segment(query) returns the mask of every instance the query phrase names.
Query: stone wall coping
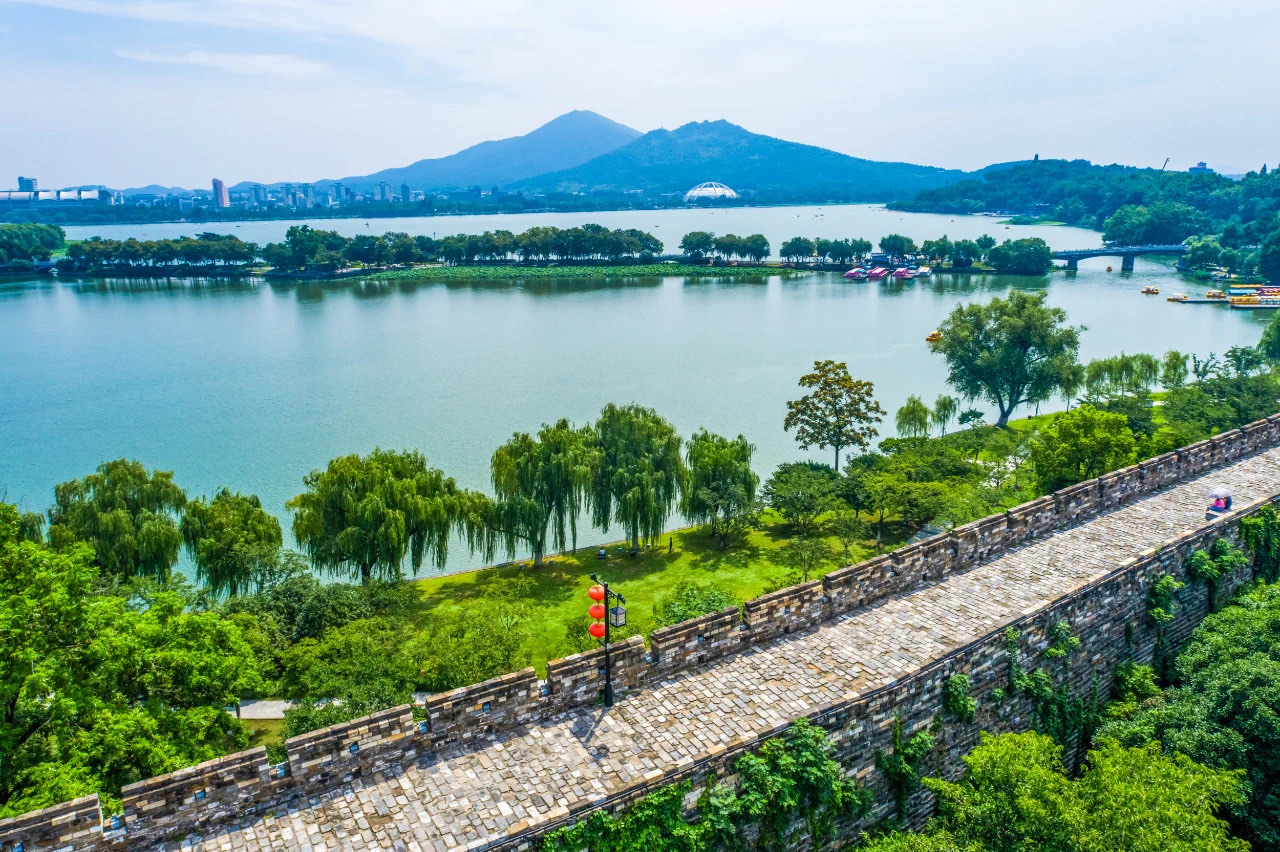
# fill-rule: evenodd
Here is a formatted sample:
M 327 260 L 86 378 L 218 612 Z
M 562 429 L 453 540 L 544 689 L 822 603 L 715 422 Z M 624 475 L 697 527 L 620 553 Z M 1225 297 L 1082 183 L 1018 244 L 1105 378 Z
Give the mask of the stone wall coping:
M 674 624 L 658 628 L 650 633 L 651 644 L 658 644 L 684 637 L 690 634 L 702 632 L 710 628 L 739 623 L 741 619 L 741 612 L 737 606 L 731 606 L 723 610 Z
M 295 736 L 285 741 L 286 750 L 291 754 L 297 749 L 330 740 L 336 740 L 349 736 L 360 729 L 386 722 L 393 722 L 407 717 L 412 718 L 412 704 L 407 704 L 379 711 L 359 718 Z
M 813 580 L 808 582 L 784 588 L 758 597 L 743 603 L 743 610 L 748 615 L 766 607 L 770 604 L 799 598 L 811 593 L 822 592 L 823 580 Z
M 537 683 L 538 678 L 535 670 L 531 666 L 527 668 L 505 674 L 485 681 L 430 695 L 425 700 L 425 705 L 429 710 L 446 708 L 460 700 L 471 702 L 479 698 L 506 691 L 514 686 L 527 685 L 531 687 Z
M 90 794 L 72 800 L 14 816 L 0 819 L 0 838 L 4 833 L 28 830 L 68 818 L 74 818 L 83 812 L 95 813 L 98 819 L 102 819 L 98 794 Z
M 1011 508 L 1005 512 L 1007 518 L 1012 519 L 1020 519 L 1028 515 L 1048 509 L 1053 509 L 1056 505 L 1055 500 L 1053 495 L 1045 495 L 1036 499 Z
M 122 786 L 122 798 L 126 803 L 160 791 L 188 785 L 195 781 L 209 781 L 232 774 L 235 770 L 245 768 L 264 769 L 269 765 L 265 746 L 258 746 L 243 751 L 208 760 L 198 764 Z
M 552 660 L 547 663 L 548 680 L 581 671 L 596 669 L 603 664 L 604 648 L 597 648 L 556 660 Z M 639 635 L 634 635 L 611 643 L 611 653 L 633 652 L 644 647 L 644 639 Z
M 1145 471 L 1146 470 L 1158 468 L 1164 465 L 1172 463 L 1176 464 L 1178 460 L 1178 452 L 1174 450 L 1154 457 L 1137 462 L 1136 467 Z

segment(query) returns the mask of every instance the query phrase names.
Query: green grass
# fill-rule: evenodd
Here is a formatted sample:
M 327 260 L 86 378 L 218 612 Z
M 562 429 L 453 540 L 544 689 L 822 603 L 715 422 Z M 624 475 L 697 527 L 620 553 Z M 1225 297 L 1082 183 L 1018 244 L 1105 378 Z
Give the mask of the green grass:
M 766 512 L 765 524 L 725 550 L 719 550 L 713 538 L 697 527 L 665 534 L 652 549 L 643 549 L 634 560 L 620 542 L 607 545 L 607 559 L 596 559 L 597 546 L 550 558 L 535 572 L 528 561 L 415 581 L 422 594 L 424 612 L 456 612 L 479 619 L 486 618 L 486 607 L 495 594 L 522 586 L 515 601 L 529 606 L 530 650 L 534 667 L 544 674 L 546 662 L 574 652 L 565 633 L 568 625 L 585 614 L 591 602 L 587 596 L 592 571 L 597 573 L 626 598 L 628 625 L 646 636 L 654 627 L 654 604 L 683 581 L 722 587 L 740 602 L 791 583 L 787 570 L 775 561 L 777 550 L 791 538 L 791 529 L 776 516 Z M 874 555 L 874 539 L 852 548 L 849 560 L 837 559 L 823 574 L 851 561 L 855 563 Z M 902 542 L 895 528 L 895 537 L 886 542 L 886 549 Z M 838 555 L 842 550 L 834 537 L 828 541 Z M 668 553 L 668 539 L 674 539 L 674 553 Z
M 579 279 L 595 279 L 672 276 L 727 278 L 757 278 L 777 275 L 788 276 L 803 274 L 804 270 L 769 267 L 718 267 L 658 263 L 638 265 L 560 266 L 435 266 L 388 270 L 369 274 L 369 278 L 375 280 L 477 281 L 494 280 L 565 278 Z
M 250 733 L 250 747 L 263 746 L 283 745 L 285 739 L 284 732 L 285 723 L 283 719 L 247 719 L 242 722 Z

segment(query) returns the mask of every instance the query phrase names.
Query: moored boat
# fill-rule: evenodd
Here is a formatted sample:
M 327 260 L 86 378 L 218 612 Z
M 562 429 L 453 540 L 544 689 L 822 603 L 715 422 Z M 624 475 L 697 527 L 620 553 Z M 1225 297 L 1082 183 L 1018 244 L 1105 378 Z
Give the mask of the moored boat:
M 1230 308 L 1249 309 L 1280 309 L 1280 296 L 1261 296 L 1253 295 L 1251 296 L 1236 296 L 1229 299 Z
M 927 266 L 920 266 L 916 271 L 917 277 L 931 277 L 932 273 L 931 267 Z
M 1166 298 L 1166 301 L 1173 302 L 1183 302 L 1188 300 L 1188 296 L 1184 293 L 1177 294 L 1171 295 Z
M 875 267 L 866 274 L 869 279 L 879 279 L 884 277 L 889 274 L 889 270 L 884 267 Z
M 1221 290 L 1214 289 L 1209 291 L 1204 295 L 1208 299 L 1214 299 L 1218 300 L 1225 299 L 1229 296 Z M 1233 292 L 1232 295 L 1241 295 Z
M 900 279 L 910 279 L 915 277 L 915 273 L 908 268 L 902 267 L 893 270 L 892 277 Z
M 1142 289 L 1141 293 L 1149 295 L 1158 295 L 1159 291 L 1158 287 L 1151 286 L 1147 286 Z
M 848 270 L 843 276 L 845 278 L 859 280 L 865 280 L 868 276 L 868 271 L 864 268 L 858 267 L 853 269 Z

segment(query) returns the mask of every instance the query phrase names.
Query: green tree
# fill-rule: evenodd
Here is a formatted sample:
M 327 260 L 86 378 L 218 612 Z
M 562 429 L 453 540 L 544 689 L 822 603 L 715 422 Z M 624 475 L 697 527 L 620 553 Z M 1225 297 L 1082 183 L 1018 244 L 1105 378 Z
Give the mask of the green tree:
M 188 601 L 175 592 L 140 592 L 132 602 L 120 596 L 94 594 L 99 573 L 88 545 L 73 543 L 61 550 L 17 538 L 20 516 L 12 505 L 0 504 L 0 622 L 5 628 L 0 657 L 0 819 L 100 791 L 106 807 L 118 807 L 121 786 L 210 759 L 248 745 L 243 727 L 222 709 L 261 687 L 253 652 L 235 625 L 216 614 L 190 611 Z
M 770 506 L 783 515 L 797 534 L 804 535 L 813 529 L 819 517 L 832 507 L 834 494 L 839 480 L 834 470 L 822 464 L 811 462 L 794 462 L 779 465 L 764 487 L 764 494 Z
M 236 595 L 249 591 L 276 563 L 282 540 L 282 531 L 278 520 L 263 509 L 257 495 L 242 495 L 223 488 L 210 501 L 200 498 L 187 504 L 181 524 L 181 533 L 188 552 L 196 566 L 198 580 L 217 596 Z
M 693 257 L 703 257 L 711 253 L 714 247 L 714 234 L 704 231 L 696 231 L 685 234 L 678 247 L 685 255 Z
M 765 260 L 769 255 L 771 251 L 771 247 L 768 240 L 764 235 L 757 233 L 743 238 L 741 248 L 743 254 L 750 259 L 757 262 Z
M 737 603 L 731 593 L 722 587 L 713 585 L 699 585 L 689 580 L 683 580 L 674 588 L 660 598 L 654 607 L 654 620 L 657 627 L 667 626 L 709 614 L 720 612 Z
M 781 565 L 788 569 L 788 581 L 792 583 L 803 583 L 808 582 L 821 571 L 835 562 L 836 554 L 830 545 L 824 539 L 817 537 L 807 537 L 802 535 L 790 540 L 778 550 L 777 558 Z
M 795 263 L 811 260 L 816 250 L 816 243 L 812 240 L 802 237 L 794 237 L 784 242 L 780 248 L 780 256 Z
M 929 344 L 932 351 L 944 355 L 948 365 L 948 381 L 967 399 L 985 398 L 998 408 L 997 426 L 1005 426 L 1013 409 L 1022 404 L 1033 404 L 1048 399 L 1060 385 L 1063 375 L 1076 362 L 1081 328 L 1067 325 L 1065 310 L 1045 306 L 1045 294 L 1028 294 L 1015 291 L 1007 299 L 995 298 L 985 305 L 979 304 L 958 305 L 941 326 L 942 339 Z
M 1052 269 L 1052 251 L 1044 240 L 1039 238 L 1025 238 L 1012 241 L 1008 240 L 987 252 L 990 262 L 997 272 L 1008 274 L 1043 275 Z
M 973 242 L 978 247 L 981 257 L 985 258 L 997 243 L 996 239 L 987 234 L 983 234 Z
M 121 459 L 101 464 L 93 475 L 56 485 L 55 504 L 49 511 L 49 533 L 51 544 L 61 549 L 76 541 L 85 541 L 94 549 L 94 560 L 104 573 L 118 577 L 149 577 L 165 581 L 177 559 L 183 541 L 175 515 L 186 503 L 186 493 L 173 482 L 172 472 L 158 471 L 147 472 L 140 462 Z
M 848 510 L 843 510 L 836 513 L 830 522 L 831 532 L 839 542 L 843 550 L 843 558 L 846 560 L 850 559 L 850 550 L 855 543 L 865 538 L 867 533 L 866 527 L 856 511 Z
M 532 553 L 534 567 L 541 567 L 547 548 L 549 530 L 552 545 L 561 551 L 569 544 L 576 550 L 577 519 L 587 497 L 599 455 L 594 446 L 594 435 L 589 427 L 575 428 L 564 418 L 553 425 L 544 425 L 536 439 L 525 433 L 518 433 L 494 452 L 491 462 L 492 480 L 497 496 L 493 513 L 494 523 L 506 542 L 508 553 L 514 557 L 519 542 L 523 542 Z
M 757 513 L 756 492 L 760 478 L 751 470 L 751 459 L 755 448 L 741 435 L 731 440 L 702 429 L 693 435 L 688 444 L 687 457 L 688 479 L 683 492 L 682 511 L 689 520 L 707 525 L 710 533 L 718 539 L 721 548 L 725 547 L 731 535 L 741 531 L 754 520 Z
M 796 430 L 796 439 L 802 448 L 816 446 L 821 449 L 833 447 L 835 455 L 835 471 L 840 469 L 840 450 L 847 446 L 865 448 L 879 432 L 873 427 L 883 419 L 884 412 L 874 397 L 874 387 L 871 382 L 852 379 L 844 362 L 814 361 L 814 371 L 801 377 L 799 386 L 814 389 L 799 399 L 787 402 L 788 412 L 784 420 L 784 431 Z
M 900 436 L 907 437 L 928 437 L 931 421 L 931 413 L 928 407 L 918 395 L 909 395 L 905 403 L 897 412 L 895 418 L 895 425 Z
M 1064 770 L 1061 747 L 1037 733 L 994 735 L 983 732 L 981 744 L 965 757 L 966 772 L 957 784 L 927 777 L 923 782 L 939 796 L 939 817 L 934 827 L 954 837 L 961 849 L 972 846 L 992 852 L 1024 852 L 1035 849 L 1076 852 L 1099 850 L 1164 850 L 1220 852 L 1247 852 L 1248 844 L 1233 838 L 1215 811 L 1240 799 L 1238 777 L 1198 765 L 1182 755 L 1165 755 L 1157 744 L 1129 749 L 1106 739 L 1089 755 L 1079 780 L 1070 780 Z
M 1216 236 L 1203 236 L 1199 237 L 1191 237 L 1186 240 L 1187 250 L 1184 259 L 1188 266 L 1193 269 L 1204 269 L 1218 264 L 1222 253 L 1222 248 Z
M 957 400 L 952 396 L 945 394 L 939 394 L 932 409 L 931 418 L 932 425 L 937 429 L 939 435 L 945 435 L 950 422 L 956 419 L 959 410 Z
M 294 512 L 293 529 L 295 537 L 316 568 L 337 576 L 358 577 L 365 586 L 374 578 L 399 579 L 407 555 L 416 572 L 428 556 L 438 568 L 445 564 L 450 533 L 462 532 L 473 549 L 493 549 L 483 518 L 491 509 L 486 498 L 459 488 L 453 479 L 428 466 L 425 458 L 416 451 L 395 452 L 376 449 L 367 456 L 350 455 L 332 459 L 324 470 L 311 471 L 303 480 L 308 490 L 289 501 L 287 507 Z
M 1124 466 L 1133 461 L 1135 445 L 1134 436 L 1123 415 L 1100 411 L 1088 405 L 1083 405 L 1071 411 L 1061 414 L 1039 433 L 1032 444 L 1030 454 L 1038 485 L 1042 493 L 1049 493 Z
M 1280 227 L 1277 227 L 1262 240 L 1259 250 L 1259 273 L 1273 284 L 1280 284 Z
M 611 403 L 604 408 L 594 428 L 596 445 L 601 453 L 600 462 L 595 468 L 590 498 L 594 524 L 606 532 L 612 519 L 623 526 L 634 550 L 638 550 L 642 540 L 652 540 L 660 534 L 685 485 L 686 471 L 681 454 L 681 439 L 671 424 L 652 410 L 635 404 L 620 407 Z
M 1188 376 L 1187 359 L 1186 355 L 1176 350 L 1169 350 L 1163 355 L 1160 364 L 1159 384 L 1167 390 L 1182 387 L 1186 382 Z
M 917 247 L 913 239 L 899 234 L 890 234 L 881 238 L 878 243 L 880 249 L 892 257 L 900 260 L 917 251 Z

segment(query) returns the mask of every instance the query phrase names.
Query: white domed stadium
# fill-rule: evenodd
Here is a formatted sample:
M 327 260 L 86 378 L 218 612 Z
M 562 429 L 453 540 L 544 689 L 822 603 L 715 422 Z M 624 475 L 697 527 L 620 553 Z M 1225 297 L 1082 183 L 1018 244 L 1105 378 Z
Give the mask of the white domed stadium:
M 739 197 L 735 191 L 724 184 L 712 181 L 708 181 L 695 186 L 684 195 L 684 202 L 690 203 L 702 200 L 729 199 L 735 199 Z

